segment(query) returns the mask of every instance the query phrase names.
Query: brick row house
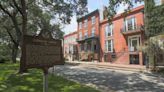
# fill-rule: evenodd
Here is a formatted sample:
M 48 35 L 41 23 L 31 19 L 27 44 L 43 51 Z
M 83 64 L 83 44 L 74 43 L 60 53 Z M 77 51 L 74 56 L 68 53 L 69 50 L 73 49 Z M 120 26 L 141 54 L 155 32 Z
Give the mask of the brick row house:
M 107 62 L 123 64 L 138 64 L 142 65 L 144 64 L 143 59 L 143 53 L 139 51 L 138 52 L 138 47 L 142 45 L 144 40 L 143 24 L 143 20 L 144 16 L 143 11 L 144 8 L 145 7 L 141 6 L 134 9 L 129 13 L 125 16 L 124 17 L 124 13 L 115 16 L 113 19 L 111 25 L 105 17 L 105 7 L 104 10 L 104 17 L 101 21 L 100 18 L 100 14 L 99 10 L 96 10 L 82 17 L 77 20 L 78 24 L 77 39 L 78 44 L 79 56 L 80 60 L 96 60 L 100 62 Z
M 143 28 L 144 22 L 144 18 L 143 9 L 144 9 L 143 5 L 132 10 L 127 14 L 125 14 L 123 13 L 115 16 L 110 24 L 109 23 L 107 19 L 104 19 L 104 20 L 100 22 L 100 41 L 101 45 L 100 58 L 101 56 L 100 61 L 104 62 L 108 62 L 122 64 L 137 64 L 144 65 L 143 58 L 144 60 L 142 51 L 139 51 L 138 48 L 143 45 L 144 39 L 144 32 Z
M 76 59 L 77 61 L 78 57 L 78 52 L 76 38 L 77 40 L 77 31 L 70 33 L 64 36 L 64 55 L 65 59 L 70 60 L 71 61 Z
M 107 14 L 105 6 L 103 11 L 97 10 L 94 11 L 82 17 L 77 19 L 77 21 L 78 25 L 76 35 L 77 33 L 77 40 L 76 38 L 77 44 L 77 50 L 78 60 L 90 61 L 107 62 L 119 64 L 131 64 L 144 65 L 145 63 L 145 58 L 144 54 L 140 49 L 140 48 L 144 43 L 144 11 L 144 6 L 141 6 L 134 8 L 127 13 L 123 13 L 115 15 L 110 25 L 106 17 Z M 155 0 L 155 5 L 158 5 L 162 4 L 160 0 Z
M 100 46 L 99 33 L 100 26 L 99 25 L 100 23 L 99 16 L 100 18 L 99 14 L 99 10 L 96 10 L 92 12 L 87 15 L 82 17 L 77 20 L 78 24 L 78 37 L 77 42 L 78 42 L 79 58 L 81 60 L 99 60 L 100 48 L 99 50 Z

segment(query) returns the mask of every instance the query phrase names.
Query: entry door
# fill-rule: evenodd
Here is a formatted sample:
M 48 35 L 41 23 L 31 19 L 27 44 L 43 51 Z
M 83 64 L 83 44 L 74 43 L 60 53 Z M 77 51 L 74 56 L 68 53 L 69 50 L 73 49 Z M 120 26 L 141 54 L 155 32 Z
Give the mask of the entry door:
M 136 51 L 138 46 L 139 46 L 139 37 L 134 37 L 136 38 L 131 38 L 130 41 L 130 47 L 131 51 Z

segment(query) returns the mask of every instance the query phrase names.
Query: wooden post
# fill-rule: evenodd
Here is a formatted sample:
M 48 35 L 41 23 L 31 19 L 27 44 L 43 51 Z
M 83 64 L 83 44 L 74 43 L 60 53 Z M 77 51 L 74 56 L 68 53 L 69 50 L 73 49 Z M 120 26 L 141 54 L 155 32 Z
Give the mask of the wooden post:
M 43 74 L 44 72 L 43 77 L 43 92 L 48 92 L 48 68 L 44 68 L 46 69 L 43 69 Z

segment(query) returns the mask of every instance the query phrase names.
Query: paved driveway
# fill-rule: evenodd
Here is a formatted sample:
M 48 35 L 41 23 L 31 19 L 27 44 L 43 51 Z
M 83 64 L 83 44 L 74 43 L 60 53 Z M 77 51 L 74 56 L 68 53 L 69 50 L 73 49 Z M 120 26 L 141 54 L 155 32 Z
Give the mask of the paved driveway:
M 96 66 L 91 68 L 92 67 L 87 67 L 87 65 L 81 65 L 75 64 L 77 65 L 72 65 L 56 66 L 54 71 L 50 70 L 50 72 L 54 72 L 53 73 L 64 77 L 70 80 L 76 81 L 81 83 L 87 85 L 94 87 L 102 91 L 103 92 L 164 92 L 164 78 L 158 75 L 156 75 L 145 73 L 134 72 L 117 70 L 117 71 L 106 69 L 104 69 L 96 68 Z

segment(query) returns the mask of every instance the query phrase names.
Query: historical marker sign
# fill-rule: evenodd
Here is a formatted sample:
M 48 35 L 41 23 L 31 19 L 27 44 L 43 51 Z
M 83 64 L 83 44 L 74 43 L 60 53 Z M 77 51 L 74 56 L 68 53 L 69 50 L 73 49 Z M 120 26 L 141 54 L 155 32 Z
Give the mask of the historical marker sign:
M 24 36 L 23 51 L 22 60 L 23 58 L 24 66 L 26 69 L 31 68 L 39 68 L 43 69 L 51 67 L 55 65 L 63 65 L 64 63 L 62 47 L 62 42 L 61 40 L 57 40 L 52 38 L 46 38 L 35 36 Z

